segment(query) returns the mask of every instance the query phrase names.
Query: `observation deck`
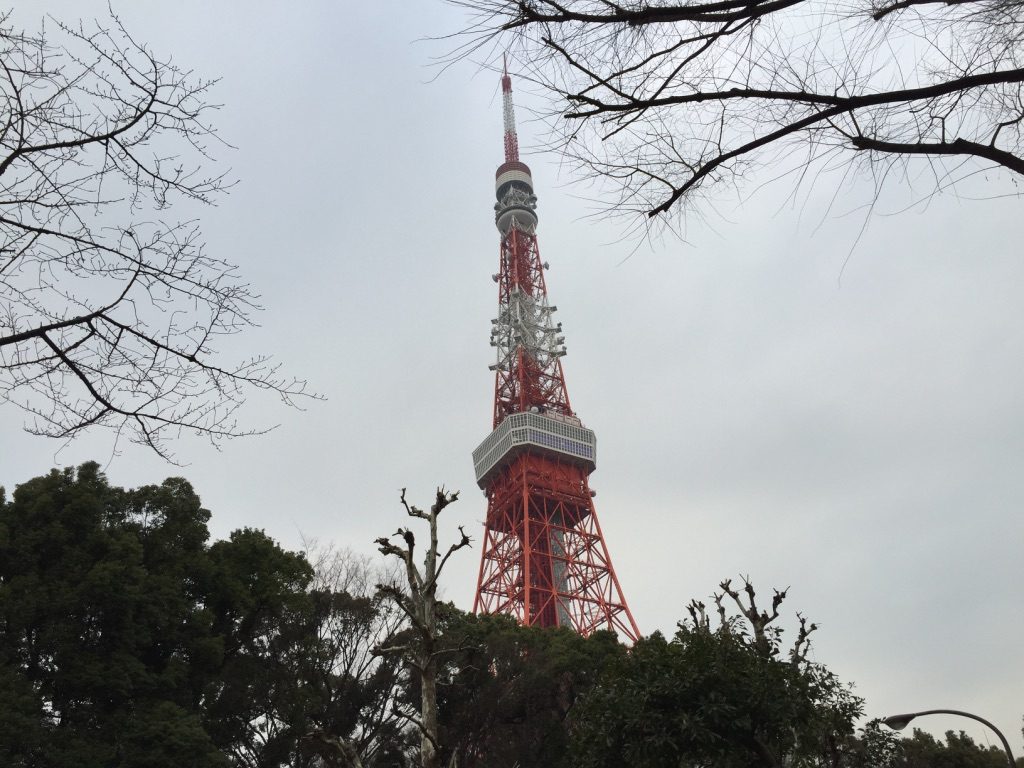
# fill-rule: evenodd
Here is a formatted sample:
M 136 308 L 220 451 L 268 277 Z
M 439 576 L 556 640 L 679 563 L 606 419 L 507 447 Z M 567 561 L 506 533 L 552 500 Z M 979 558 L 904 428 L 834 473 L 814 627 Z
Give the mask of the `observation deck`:
M 593 431 L 582 426 L 576 418 L 550 415 L 538 412 L 525 412 L 508 415 L 501 423 L 473 452 L 474 467 L 478 485 L 485 490 L 498 471 L 519 455 L 529 450 L 580 466 L 589 474 L 596 468 L 596 437 Z

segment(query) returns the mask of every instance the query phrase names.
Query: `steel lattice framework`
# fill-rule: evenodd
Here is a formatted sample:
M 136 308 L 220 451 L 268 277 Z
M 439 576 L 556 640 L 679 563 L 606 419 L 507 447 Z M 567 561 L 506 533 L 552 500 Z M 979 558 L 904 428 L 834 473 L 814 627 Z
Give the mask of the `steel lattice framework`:
M 598 522 L 587 477 L 595 468 L 596 437 L 572 412 L 560 359 L 566 352 L 560 323 L 553 322 L 554 306 L 550 305 L 536 235 L 537 215 L 530 168 L 519 160 L 510 82 L 507 71 L 502 76 L 505 160 L 496 173 L 495 221 L 501 234 L 500 271 L 493 277 L 498 284 L 498 315 L 492 322 L 491 344 L 496 348 L 493 431 L 473 453 L 478 483 L 489 499 L 474 612 L 511 614 L 526 625 L 568 626 L 585 636 L 598 629 L 610 629 L 635 642 L 640 633 L 625 601 Z

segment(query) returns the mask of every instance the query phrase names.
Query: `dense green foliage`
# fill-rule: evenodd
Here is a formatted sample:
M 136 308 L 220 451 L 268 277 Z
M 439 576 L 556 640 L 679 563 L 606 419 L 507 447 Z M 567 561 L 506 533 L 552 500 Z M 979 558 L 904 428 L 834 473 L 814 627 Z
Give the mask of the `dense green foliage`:
M 861 713 L 862 702 L 823 667 L 797 660 L 781 660 L 773 653 L 764 653 L 735 625 L 726 625 L 716 630 L 682 623 L 671 641 L 657 633 L 638 642 L 630 654 L 619 657 L 605 672 L 594 691 L 582 701 L 574 717 L 573 740 L 574 765 L 583 768 L 608 768 L 625 765 L 647 768 L 711 765 L 730 768 L 818 765 L 828 760 L 853 732 L 855 718 Z
M 578 699 L 592 689 L 602 671 L 612 660 L 624 657 L 627 651 L 611 633 L 599 632 L 586 639 L 565 628 L 547 629 L 520 626 L 508 616 L 475 616 L 452 612 L 445 628 L 446 643 L 452 649 L 441 672 L 442 742 L 449 746 L 448 760 L 454 754 L 459 768 L 504 768 L 564 765 L 568 754 L 568 719 Z
M 0 722 L 18 724 L 0 740 L 0 754 L 7 765 L 98 766 L 143 765 L 175 764 L 218 766 L 226 763 L 200 721 L 199 704 L 205 682 L 224 658 L 224 639 L 212 631 L 213 615 L 203 605 L 214 564 L 206 554 L 207 513 L 183 480 L 128 493 L 108 486 L 94 463 L 74 471 L 55 472 L 20 486 L 0 513 L 0 661 L 5 679 L 17 695 L 0 701 Z M 131 747 L 140 740 L 152 745 L 141 753 Z
M 178 478 L 132 491 L 111 487 L 94 463 L 77 470 L 55 471 L 19 486 L 10 501 L 0 500 L 0 765 L 19 767 L 129 768 L 314 765 L 318 759 L 316 734 L 354 738 L 370 764 L 403 764 L 406 746 L 403 728 L 388 715 L 386 705 L 396 684 L 398 669 L 372 657 L 373 632 L 388 631 L 378 601 L 319 584 L 304 555 L 285 551 L 259 530 L 236 530 L 228 540 L 208 544 L 208 513 L 187 482 Z
M 25 768 L 408 768 L 416 763 L 421 676 L 386 650 L 408 643 L 411 624 L 386 596 L 397 584 L 351 554 L 328 549 L 314 558 L 285 550 L 261 531 L 243 528 L 222 541 L 209 542 L 209 514 L 185 479 L 131 490 L 111 487 L 95 463 L 29 480 L 7 500 L 0 488 L 0 766 Z M 568 630 L 521 627 L 508 617 L 469 615 L 438 605 L 437 676 L 441 764 L 463 768 L 1000 768 L 1006 763 L 1001 749 L 979 746 L 963 733 L 947 733 L 945 744 L 918 730 L 906 740 L 874 724 L 853 733 L 864 703 L 824 667 L 806 660 L 807 637 L 816 629 L 801 619 L 797 641 L 786 650 L 774 622 L 786 593 L 775 592 L 770 612 L 758 610 L 750 583 L 736 591 L 726 581 L 715 598 L 718 620 L 696 601 L 670 640 L 656 633 L 628 649 L 607 632 L 583 638 Z M 391 585 L 375 592 L 376 579 Z M 740 615 L 727 615 L 729 600 Z
M 975 743 L 972 738 L 963 732 L 946 731 L 945 736 L 945 744 L 927 733 L 915 728 L 911 737 L 904 739 L 900 742 L 899 756 L 894 765 L 898 768 L 1006 768 L 1007 762 L 1006 755 L 1002 748 L 994 745 L 983 747 Z M 1024 758 L 1017 758 L 1016 762 L 1018 766 L 1024 766 Z

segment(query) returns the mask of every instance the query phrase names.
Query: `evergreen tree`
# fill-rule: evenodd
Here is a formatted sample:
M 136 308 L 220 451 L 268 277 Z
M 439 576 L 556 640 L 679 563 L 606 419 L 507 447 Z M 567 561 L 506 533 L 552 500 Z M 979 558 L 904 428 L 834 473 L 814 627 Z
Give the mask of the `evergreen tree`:
M 566 764 L 569 736 L 568 721 L 578 699 L 590 690 L 606 667 L 626 654 L 626 649 L 611 632 L 599 632 L 585 639 L 567 628 L 523 627 L 509 616 L 472 616 L 447 607 L 444 624 L 444 643 L 451 650 L 441 671 L 440 700 L 442 743 L 450 746 L 445 762 L 455 761 L 459 768 L 553 768 Z
M 620 656 L 605 670 L 591 692 L 582 698 L 572 717 L 572 765 L 578 768 L 609 768 L 627 765 L 637 768 L 673 768 L 714 765 L 718 768 L 780 768 L 784 766 L 840 765 L 843 745 L 853 734 L 853 723 L 862 712 L 862 701 L 823 666 L 806 661 L 807 637 L 816 628 L 801 619 L 799 635 L 787 655 L 782 653 L 781 633 L 772 625 L 786 592 L 775 592 L 770 612 L 758 609 L 753 588 L 747 581 L 741 594 L 726 581 L 716 598 L 718 622 L 711 621 L 702 603 L 690 603 L 691 619 L 680 623 L 671 641 L 657 633 L 640 640 L 627 655 Z M 741 610 L 742 616 L 728 616 L 724 602 L 727 594 Z
M 53 471 L 19 486 L 9 502 L 0 491 L 0 765 L 18 768 L 204 768 L 338 765 L 314 746 L 325 741 L 354 738 L 366 765 L 403 765 L 408 753 L 408 735 L 389 710 L 402 670 L 371 656 L 372 646 L 399 629 L 380 601 L 319 580 L 304 555 L 286 551 L 263 532 L 246 528 L 210 545 L 207 525 L 210 515 L 186 480 L 178 478 L 130 491 L 110 486 L 94 462 L 75 470 Z

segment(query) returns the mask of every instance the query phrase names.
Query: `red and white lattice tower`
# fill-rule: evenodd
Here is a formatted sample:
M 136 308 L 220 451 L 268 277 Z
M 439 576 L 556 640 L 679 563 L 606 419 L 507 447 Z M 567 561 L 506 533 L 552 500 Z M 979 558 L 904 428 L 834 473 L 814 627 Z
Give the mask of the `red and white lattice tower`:
M 474 612 L 511 614 L 525 625 L 569 627 L 584 635 L 608 628 L 635 642 L 640 633 L 625 601 L 598 522 L 587 478 L 595 468 L 596 438 L 571 409 L 560 358 L 566 354 L 560 323 L 552 321 L 556 307 L 549 304 L 536 233 L 537 217 L 530 168 L 519 160 L 510 82 L 507 70 L 502 77 L 505 161 L 496 172 L 496 224 L 501 234 L 500 271 L 493 277 L 498 284 L 499 314 L 492 322 L 491 344 L 496 348 L 493 430 L 473 453 L 477 481 L 489 500 Z

